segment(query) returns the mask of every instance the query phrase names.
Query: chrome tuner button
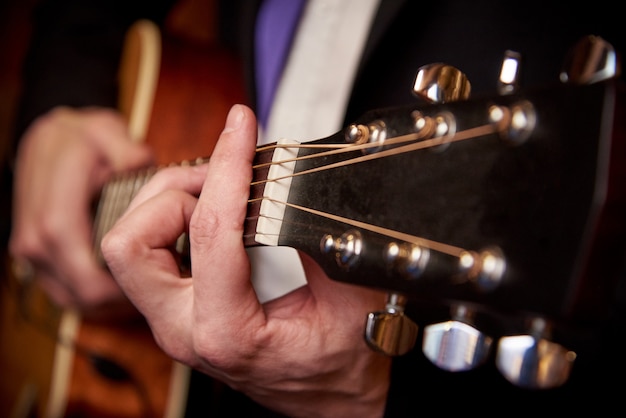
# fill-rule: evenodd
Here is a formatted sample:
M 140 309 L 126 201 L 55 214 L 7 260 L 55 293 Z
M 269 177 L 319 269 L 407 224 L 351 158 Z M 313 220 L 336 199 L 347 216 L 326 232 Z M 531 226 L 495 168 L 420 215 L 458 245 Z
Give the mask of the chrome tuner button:
M 596 36 L 586 36 L 579 41 L 570 51 L 564 63 L 564 68 L 560 74 L 560 79 L 563 83 L 582 84 L 591 84 L 617 77 L 621 74 L 621 69 L 619 60 L 616 51 L 612 45 L 600 37 Z
M 482 291 L 490 291 L 501 285 L 506 268 L 506 261 L 500 249 L 496 247 L 491 247 L 485 249 L 478 253 L 471 251 L 464 251 L 459 258 L 459 268 L 462 273 Z
M 354 144 L 362 144 L 368 141 L 369 137 L 369 130 L 367 126 L 360 124 L 350 124 L 345 131 L 345 138 L 346 142 Z
M 494 125 L 501 138 L 511 145 L 519 145 L 525 142 L 535 130 L 537 118 L 534 107 L 531 102 L 524 100 L 507 106 L 500 106 L 494 105 L 489 107 L 488 112 L 490 122 Z
M 492 344 L 492 338 L 478 330 L 467 322 L 470 318 L 466 307 L 458 307 L 454 320 L 433 324 L 425 327 L 422 345 L 422 350 L 424 354 L 430 361 L 441 369 L 453 372 L 467 371 L 474 369 L 485 362 L 489 355 Z
M 360 258 L 363 245 L 361 234 L 356 230 L 351 230 L 346 232 L 339 237 L 335 237 L 329 234 L 323 236 L 320 243 L 320 249 L 323 254 L 328 254 L 333 256 L 338 266 L 343 269 L 348 270 L 357 263 Z
M 513 94 L 519 90 L 519 84 L 521 61 L 521 56 L 518 52 L 507 50 L 505 53 L 502 63 L 498 84 L 498 91 L 500 95 Z
M 552 342 L 533 331 L 528 335 L 519 335 L 502 337 L 499 342 L 496 357 L 496 365 L 501 374 L 510 382 L 517 386 L 532 389 L 549 389 L 558 387 L 565 383 L 569 377 L 575 358 L 576 354 L 559 344 Z M 541 320 L 536 320 L 535 324 L 544 322 Z
M 395 272 L 399 273 L 403 277 L 407 279 L 415 279 L 421 276 L 427 267 L 430 256 L 430 251 L 427 247 L 423 247 L 415 244 L 391 242 L 387 245 L 383 255 L 387 266 Z
M 405 354 L 413 348 L 417 339 L 418 327 L 410 318 L 404 315 L 404 308 L 406 303 L 406 299 L 403 295 L 396 293 L 389 293 L 385 309 L 386 310 L 370 313 L 367 318 L 364 336 L 366 343 L 374 350 L 389 356 L 397 356 Z
M 465 74 L 454 67 L 443 63 L 434 63 L 420 68 L 417 73 L 413 91 L 416 95 L 432 103 L 441 103 L 464 100 L 470 97 L 471 86 Z
M 364 150 L 366 154 L 370 154 L 381 150 L 384 144 L 387 139 L 387 128 L 385 124 L 382 120 L 378 120 L 371 123 L 368 127 L 369 134 L 368 141 L 372 146 Z

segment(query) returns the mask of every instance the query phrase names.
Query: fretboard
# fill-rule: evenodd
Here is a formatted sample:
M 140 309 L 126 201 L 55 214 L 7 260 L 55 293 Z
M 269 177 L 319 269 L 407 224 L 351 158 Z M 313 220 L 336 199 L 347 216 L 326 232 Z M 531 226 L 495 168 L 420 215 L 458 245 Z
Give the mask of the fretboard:
M 118 174 L 104 185 L 100 195 L 95 212 L 93 228 L 94 232 L 93 243 L 95 255 L 100 262 L 104 263 L 100 247 L 100 243 L 105 234 L 110 230 L 126 210 L 139 191 L 162 167 L 153 166 L 140 170 Z M 244 243 L 248 247 L 261 245 L 255 238 L 262 200 L 276 148 L 271 144 L 258 148 L 254 162 L 254 176 L 251 185 L 249 202 L 245 228 Z M 208 158 L 199 158 L 193 161 L 185 161 L 174 165 L 196 165 L 208 162 Z M 186 252 L 182 237 L 178 245 L 181 254 Z

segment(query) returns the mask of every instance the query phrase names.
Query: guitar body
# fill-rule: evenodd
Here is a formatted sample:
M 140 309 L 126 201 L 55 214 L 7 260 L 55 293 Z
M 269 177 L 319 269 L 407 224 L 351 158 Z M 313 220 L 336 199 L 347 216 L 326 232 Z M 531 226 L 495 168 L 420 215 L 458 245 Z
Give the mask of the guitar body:
M 43 416 L 44 407 L 48 401 L 56 343 L 54 336 L 57 332 L 59 321 L 59 311 L 53 308 L 39 289 L 26 289 L 12 274 L 8 268 L 3 272 L 3 286 L 0 292 L 0 360 L 0 412 L 15 417 Z M 45 321 L 38 320 L 45 317 Z
M 181 417 L 185 411 L 189 370 L 171 359 L 157 346 L 146 322 L 138 312 L 124 319 L 100 320 L 87 319 L 74 312 L 60 310 L 51 304 L 34 284 L 27 285 L 10 276 L 9 292 L 2 292 L 2 355 L 3 393 L 10 393 L 9 407 L 14 418 L 23 417 Z M 193 42 L 161 33 L 151 22 L 140 21 L 129 30 L 120 68 L 120 82 L 119 109 L 128 117 L 131 134 L 134 140 L 147 142 L 153 148 L 157 163 L 163 165 L 210 155 L 224 123 L 228 111 L 233 104 L 246 102 L 238 62 L 232 54 L 218 46 L 204 42 Z M 15 377 L 9 381 L 8 374 Z

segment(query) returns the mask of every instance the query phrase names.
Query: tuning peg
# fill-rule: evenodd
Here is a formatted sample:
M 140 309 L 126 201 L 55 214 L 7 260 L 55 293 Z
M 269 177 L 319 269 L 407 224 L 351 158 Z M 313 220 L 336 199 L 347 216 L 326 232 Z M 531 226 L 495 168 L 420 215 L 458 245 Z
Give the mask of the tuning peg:
M 484 249 L 479 252 L 464 251 L 459 258 L 459 265 L 460 269 L 467 277 L 472 282 L 482 291 L 491 291 L 501 285 L 506 269 L 506 260 L 501 250 L 497 247 L 493 246 Z
M 485 362 L 489 354 L 493 339 L 471 325 L 471 312 L 466 306 L 460 305 L 454 308 L 453 319 L 445 322 L 433 324 L 425 327 L 422 348 L 424 355 L 434 364 L 442 369 L 454 372 L 474 369 Z
M 464 100 L 469 98 L 471 87 L 470 83 L 464 73 L 452 66 L 441 63 L 435 63 L 419 68 L 415 80 L 413 91 L 416 95 L 432 103 L 441 103 Z
M 365 340 L 372 349 L 390 356 L 396 356 L 405 354 L 413 348 L 416 341 L 418 330 L 418 326 L 408 317 L 404 315 L 404 308 L 406 304 L 406 297 L 398 293 L 389 293 L 388 296 L 385 310 L 371 313 L 368 315 L 365 329 Z
M 548 389 L 560 386 L 568 379 L 576 356 L 574 352 L 569 350 L 564 347 L 545 338 L 548 333 L 547 323 L 542 319 L 537 318 L 532 321 L 531 329 L 529 335 L 519 335 L 502 337 L 499 342 L 496 357 L 496 365 L 498 369 L 506 379 L 517 386 L 533 389 Z
M 498 81 L 498 92 L 502 95 L 511 94 L 517 92 L 519 89 L 519 83 L 521 64 L 521 54 L 511 50 L 507 50 L 504 55 L 501 68 L 500 75 Z
M 619 76 L 621 72 L 621 65 L 619 61 L 615 50 L 612 45 L 600 37 L 596 36 L 586 36 L 579 41 L 570 51 L 564 63 L 564 68 L 560 74 L 560 78 L 563 83 L 584 84 L 590 84 Z

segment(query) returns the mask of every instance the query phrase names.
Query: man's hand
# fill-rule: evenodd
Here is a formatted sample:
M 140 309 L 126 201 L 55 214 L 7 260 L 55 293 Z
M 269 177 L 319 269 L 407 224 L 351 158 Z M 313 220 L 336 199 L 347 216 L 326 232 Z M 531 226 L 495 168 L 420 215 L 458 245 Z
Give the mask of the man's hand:
M 128 135 L 126 122 L 116 111 L 100 108 L 77 110 L 68 108 L 57 108 L 36 120 L 27 131 L 21 141 L 17 157 L 14 189 L 12 234 L 10 238 L 10 252 L 16 262 L 33 266 L 42 287 L 57 304 L 64 307 L 74 307 L 86 311 L 96 311 L 105 305 L 123 300 L 123 294 L 106 269 L 95 260 L 92 238 L 92 204 L 99 191 L 114 172 L 139 168 L 152 162 L 151 154 L 145 146 L 133 144 Z
M 127 295 L 146 317 L 159 344 L 169 355 L 240 390 L 261 404 L 289 416 L 379 417 L 383 414 L 389 382 L 390 359 L 369 350 L 363 339 L 363 328 L 367 313 L 381 308 L 385 302 L 384 294 L 330 280 L 313 260 L 303 254 L 302 260 L 309 284 L 266 304 L 259 303 L 250 280 L 250 267 L 242 238 L 256 142 L 256 121 L 251 110 L 238 104 L 231 111 L 208 167 L 177 167 L 162 170 L 142 189 L 125 214 L 102 241 L 103 253 L 114 276 Z M 182 278 L 171 249 L 178 236 L 188 230 L 190 239 L 192 271 L 191 278 Z

